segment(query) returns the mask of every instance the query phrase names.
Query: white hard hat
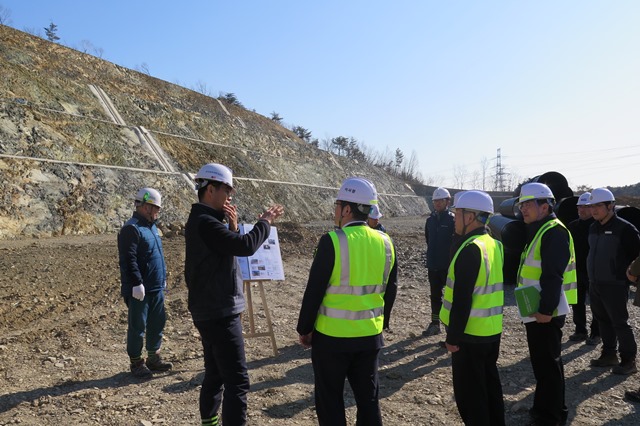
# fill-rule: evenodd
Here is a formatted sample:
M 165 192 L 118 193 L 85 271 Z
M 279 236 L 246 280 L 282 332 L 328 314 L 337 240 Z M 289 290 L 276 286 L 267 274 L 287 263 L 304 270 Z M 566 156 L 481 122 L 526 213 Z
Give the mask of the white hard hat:
M 589 199 L 591 195 L 591 193 L 590 192 L 586 192 L 580 195 L 576 204 L 577 206 L 581 206 L 588 205 L 589 203 Z
M 588 201 L 586 205 L 591 205 L 603 202 L 614 202 L 615 198 L 612 192 L 605 188 L 597 188 L 592 191 Z
M 492 198 L 485 192 L 477 190 L 471 190 L 469 191 L 465 191 L 459 198 L 455 205 L 455 209 L 462 209 L 488 213 L 490 214 L 494 213 L 493 202 Z
M 138 206 L 146 203 L 162 208 L 161 195 L 157 190 L 147 187 L 139 189 L 134 198 Z
M 194 178 L 198 184 L 198 189 L 202 187 L 206 186 L 207 181 L 215 181 L 223 183 L 233 188 L 232 173 L 231 169 L 223 165 L 215 163 L 209 163 L 202 166 Z
M 432 197 L 432 201 L 451 198 L 450 194 L 448 190 L 442 187 L 438 187 L 433 193 Z
M 351 202 L 366 205 L 372 205 L 377 204 L 377 192 L 375 186 L 371 182 L 366 179 L 358 177 L 350 177 L 343 182 L 337 196 L 337 200 Z
M 368 216 L 369 216 L 369 218 L 377 220 L 381 218 L 383 215 L 380 211 L 378 205 L 372 205 L 371 208 L 371 210 Z
M 465 193 L 467 191 L 459 191 L 454 194 L 453 201 L 453 207 L 455 207 L 461 195 Z
M 518 204 L 531 200 L 538 199 L 550 199 L 555 201 L 555 198 L 551 190 L 547 185 L 540 183 L 529 183 L 521 186 L 520 195 L 518 200 Z

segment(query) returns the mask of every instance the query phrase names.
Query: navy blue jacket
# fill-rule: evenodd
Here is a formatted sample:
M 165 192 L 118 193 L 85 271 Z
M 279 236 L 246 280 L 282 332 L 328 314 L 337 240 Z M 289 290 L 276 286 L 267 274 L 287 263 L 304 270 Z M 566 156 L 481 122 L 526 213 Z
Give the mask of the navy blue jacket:
M 270 223 L 266 220 L 259 220 L 250 232 L 243 235 L 230 231 L 224 223 L 224 212 L 213 209 L 201 203 L 193 204 L 186 226 L 185 237 L 186 248 L 185 269 L 185 278 L 188 289 L 188 307 L 194 321 L 204 321 L 236 315 L 244 311 L 245 305 L 242 275 L 235 256 L 252 256 L 259 248 L 270 234 Z
M 426 265 L 428 269 L 439 270 L 447 270 L 449 266 L 451 254 L 451 246 L 455 230 L 455 218 L 453 213 L 447 209 L 440 213 L 433 211 L 427 219 L 425 225 L 425 236 L 427 247 Z
M 151 223 L 135 211 L 132 218 L 126 222 L 118 235 L 119 262 L 121 275 L 121 295 L 126 296 L 131 296 L 133 287 L 143 283 L 146 294 L 162 290 L 166 281 L 166 267 L 161 240 L 155 223 Z
M 603 225 L 596 221 L 590 226 L 588 239 L 590 248 L 587 260 L 587 266 L 590 283 L 596 283 L 600 285 L 624 285 L 628 283 L 626 276 L 626 269 L 638 255 L 640 251 L 640 239 L 638 231 L 631 223 L 619 217 L 615 214 Z

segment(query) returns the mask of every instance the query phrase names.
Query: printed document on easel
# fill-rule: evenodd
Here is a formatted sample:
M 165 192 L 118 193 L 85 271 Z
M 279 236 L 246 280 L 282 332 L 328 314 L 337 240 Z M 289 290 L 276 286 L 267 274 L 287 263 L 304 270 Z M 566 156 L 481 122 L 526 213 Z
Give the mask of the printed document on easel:
M 243 281 L 249 281 L 268 280 L 283 281 L 285 277 L 277 231 L 276 227 L 271 226 L 269 236 L 258 250 L 252 256 L 246 257 L 239 257 L 237 258 L 240 265 Z M 253 229 L 253 224 L 239 224 L 240 234 L 245 234 L 249 232 Z

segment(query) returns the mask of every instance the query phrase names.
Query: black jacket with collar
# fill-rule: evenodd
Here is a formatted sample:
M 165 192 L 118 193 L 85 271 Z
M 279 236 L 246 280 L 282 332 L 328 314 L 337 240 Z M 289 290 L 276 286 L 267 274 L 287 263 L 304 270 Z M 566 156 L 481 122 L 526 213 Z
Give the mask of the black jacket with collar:
M 185 277 L 188 289 L 188 307 L 194 321 L 203 321 L 221 318 L 238 314 L 244 311 L 245 307 L 242 276 L 235 256 L 252 256 L 269 236 L 270 225 L 267 220 L 259 220 L 249 233 L 242 235 L 237 232 L 230 231 L 224 223 L 224 213 L 200 203 L 193 204 L 186 226 L 185 237 L 186 246 Z
M 621 218 L 615 214 L 603 225 L 596 221 L 589 227 L 589 253 L 587 259 L 587 266 L 590 283 L 601 285 L 628 285 L 626 271 L 632 261 L 637 257 L 640 250 L 640 239 L 638 231 L 631 223 Z

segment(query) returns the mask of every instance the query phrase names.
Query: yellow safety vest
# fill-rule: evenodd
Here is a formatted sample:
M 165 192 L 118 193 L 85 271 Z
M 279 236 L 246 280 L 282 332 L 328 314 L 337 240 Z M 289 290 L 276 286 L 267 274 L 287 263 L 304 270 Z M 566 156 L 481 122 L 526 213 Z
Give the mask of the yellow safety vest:
M 556 226 L 560 226 L 566 229 L 560 220 L 554 218 L 541 226 L 531 242 L 522 253 L 518 275 L 518 286 L 529 286 L 534 285 L 540 288 L 540 278 L 542 273 L 541 243 L 542 237 L 544 233 Z M 563 279 L 562 288 L 568 304 L 577 304 L 577 285 L 576 262 L 575 252 L 573 239 L 570 232 L 566 230 L 569 238 L 570 259 L 563 274 Z M 556 311 L 553 315 L 556 316 Z
M 467 239 L 456 252 L 449 266 L 446 284 L 444 291 L 443 304 L 439 314 L 441 321 L 448 326 L 450 318 L 450 313 L 455 295 L 455 264 L 458 256 L 462 250 L 470 244 L 475 244 L 481 250 L 482 258 L 472 296 L 471 310 L 464 333 L 475 336 L 491 336 L 502 333 L 504 296 L 503 285 L 503 270 L 504 258 L 503 245 L 488 234 L 475 235 Z
M 335 337 L 362 337 L 380 334 L 383 328 L 384 296 L 391 269 L 395 261 L 395 252 L 390 238 L 387 234 L 364 226 L 349 226 L 329 233 L 332 240 L 335 253 L 334 267 L 315 324 L 315 329 L 324 334 Z

